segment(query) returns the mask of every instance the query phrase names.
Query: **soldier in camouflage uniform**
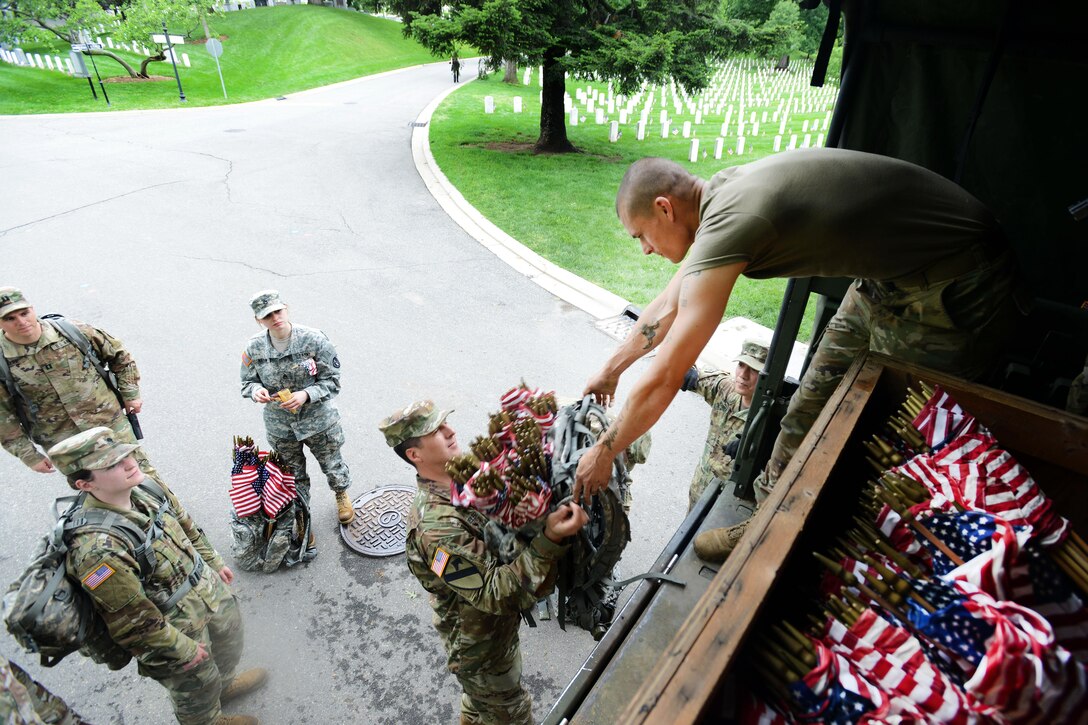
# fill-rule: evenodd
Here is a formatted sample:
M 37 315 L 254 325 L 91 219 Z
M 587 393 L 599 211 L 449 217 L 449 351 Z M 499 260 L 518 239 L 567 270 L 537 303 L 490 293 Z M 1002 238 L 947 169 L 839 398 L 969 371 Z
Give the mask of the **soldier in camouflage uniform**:
M 258 323 L 266 329 L 250 339 L 242 355 L 241 373 L 241 394 L 264 406 L 264 419 L 269 445 L 277 450 L 294 473 L 300 498 L 310 506 L 310 484 L 303 447 L 308 448 L 318 461 L 336 498 L 340 524 L 350 523 L 354 517 L 354 510 L 346 492 L 351 483 L 350 472 L 341 454 L 344 438 L 338 410 L 332 400 L 340 391 L 340 362 L 331 341 L 319 330 L 292 324 L 289 320 L 287 307 L 276 290 L 267 290 L 254 294 L 250 304 Z M 279 391 L 291 391 L 283 402 L 273 398 Z M 312 529 L 309 545 L 313 547 Z
M 856 279 L 822 336 L 800 387 L 792 398 L 762 482 L 757 482 L 757 499 L 766 496 L 853 360 L 869 350 L 964 377 L 978 377 L 994 364 L 1015 327 L 1017 275 L 1013 253 L 992 212 L 963 189 L 935 172 L 901 160 L 841 148 L 801 149 L 722 170 L 706 181 L 667 159 L 640 159 L 628 169 L 618 191 L 616 209 L 621 223 L 646 254 L 657 253 L 680 267 L 667 286 L 644 310 L 635 328 L 585 388 L 601 401 L 611 401 L 623 371 L 668 340 L 632 391 L 616 422 L 580 460 L 576 477 L 576 495 L 592 494 L 607 484 L 614 457 L 661 416 L 678 390 L 685 373 L 716 330 L 741 274 L 754 279 L 802 277 L 848 277 Z M 718 529 L 717 542 L 699 552 L 725 558 L 739 537 Z
M 419 492 L 409 515 L 407 542 L 408 567 L 430 594 L 435 626 L 445 645 L 450 669 L 462 686 L 461 724 L 512 725 L 532 722 L 531 698 L 521 685 L 521 658 L 518 633 L 522 613 L 555 586 L 556 562 L 567 549 L 562 540 L 580 530 L 589 518 L 578 505 L 567 504 L 548 515 L 544 531 L 536 536 L 510 564 L 504 564 L 485 546 L 483 531 L 488 519 L 477 510 L 453 507 L 450 500 L 451 481 L 443 466 L 460 451 L 454 431 L 444 422 L 450 411 L 437 411 L 431 401 L 421 401 L 395 413 L 379 424 L 387 442 L 401 458 L 416 468 Z
M 76 713 L 60 698 L 53 694 L 16 664 L 0 655 L 0 725 L 87 725 L 87 722 Z
M 141 581 L 139 564 L 128 540 L 123 535 L 76 529 L 68 535 L 67 574 L 80 582 L 115 643 L 132 654 L 138 663 L 138 672 L 161 683 L 170 695 L 178 722 L 184 725 L 256 725 L 256 717 L 222 715 L 220 703 L 260 687 L 267 676 L 263 669 L 253 669 L 234 677 L 243 646 L 242 623 L 237 601 L 227 586 L 235 577 L 171 491 L 160 483 L 170 505 L 161 520 L 161 536 L 154 541 L 155 570 Z M 99 426 L 72 437 L 51 448 L 48 454 L 73 488 L 87 493 L 83 507 L 103 509 L 128 520 L 144 531 L 151 529 L 159 504 L 150 493 L 138 487 L 145 477 L 131 454 L 138 446 L 120 441 L 111 429 Z M 186 591 L 172 607 L 165 606 L 180 589 Z
M 686 377 L 681 389 L 698 392 L 711 407 L 711 417 L 704 452 L 689 489 L 689 510 L 694 507 L 701 495 L 715 478 L 726 481 L 732 473 L 734 460 L 755 390 L 759 373 L 763 370 L 768 352 L 766 344 L 753 340 L 746 340 L 743 344 L 734 373 L 712 370 L 692 369 Z
M 13 401 L 4 386 L 0 384 L 0 441 L 5 449 L 35 471 L 48 474 L 54 470 L 50 461 L 34 444 L 46 449 L 82 430 L 97 426 L 110 427 L 122 441 L 137 442 L 125 412 L 139 413 L 142 407 L 139 385 L 140 376 L 136 364 L 121 342 L 104 331 L 77 321 L 72 321 L 85 335 L 101 361 L 116 375 L 118 388 L 125 402 L 124 410 L 114 394 L 92 366 L 85 363 L 83 354 L 61 334 L 49 320 L 39 320 L 33 307 L 19 289 L 3 286 L 0 290 L 0 345 L 18 389 L 33 408 L 28 414 L 31 424 L 29 433 L 22 428 Z M 144 472 L 158 478 L 143 452 L 137 450 L 136 455 Z

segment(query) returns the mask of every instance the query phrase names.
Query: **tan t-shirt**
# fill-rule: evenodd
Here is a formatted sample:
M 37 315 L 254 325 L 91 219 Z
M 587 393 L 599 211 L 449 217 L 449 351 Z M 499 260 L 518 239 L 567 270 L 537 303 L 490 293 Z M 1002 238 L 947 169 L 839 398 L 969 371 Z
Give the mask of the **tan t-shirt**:
M 746 261 L 745 275 L 754 279 L 820 276 L 887 280 L 914 273 L 993 234 L 997 224 L 991 212 L 968 192 L 936 173 L 901 160 L 856 151 L 822 148 L 793 150 L 719 172 L 707 182 L 701 201 L 699 226 L 685 263 L 687 273 Z

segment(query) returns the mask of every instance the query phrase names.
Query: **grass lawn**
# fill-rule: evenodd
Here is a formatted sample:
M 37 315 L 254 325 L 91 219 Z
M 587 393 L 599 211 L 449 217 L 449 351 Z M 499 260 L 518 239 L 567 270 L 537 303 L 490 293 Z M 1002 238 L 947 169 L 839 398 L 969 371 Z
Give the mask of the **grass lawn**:
M 770 122 L 775 109 L 796 91 L 771 86 L 755 91 L 743 114 L 761 119 L 765 109 L 769 115 L 762 135 L 747 137 L 745 153 L 729 155 L 736 146 L 736 137 L 727 138 L 721 161 L 712 158 L 723 117 L 709 114 L 695 131 L 708 155 L 691 164 L 688 160 L 691 139 L 682 137 L 682 121 L 693 116 L 681 115 L 667 138 L 661 138 L 658 102 L 654 105 L 643 142 L 636 139 L 637 110 L 616 144 L 608 141 L 608 125 L 595 124 L 592 112 L 576 126 L 567 125 L 569 138 L 584 153 L 534 156 L 530 149 L 539 131 L 539 88 L 535 70 L 529 86 L 502 84 L 499 74 L 471 82 L 448 97 L 435 112 L 430 127 L 431 149 L 441 169 L 471 204 L 499 227 L 547 259 L 639 305 L 646 305 L 665 285 L 677 268 L 662 257 L 643 257 L 637 243 L 627 235 L 614 214 L 615 191 L 628 164 L 641 157 L 662 156 L 683 163 L 696 174 L 707 178 L 721 168 L 750 161 L 771 153 L 779 124 Z M 725 316 L 742 316 L 774 328 L 786 281 L 740 278 Z M 803 139 L 803 124 L 819 121 L 822 129 L 827 115 L 824 105 L 813 103 L 813 110 L 790 115 L 782 148 L 794 132 Z M 603 91 L 607 85 L 569 79 L 567 91 L 572 96 L 591 86 Z M 797 89 L 807 84 L 807 72 L 798 68 L 788 87 Z M 483 113 L 485 95 L 495 98 L 496 113 Z M 806 340 L 811 327 L 812 304 L 801 332 Z M 513 113 L 513 97 L 522 96 L 524 112 Z M 673 116 L 674 108 L 670 99 L 665 106 Z M 472 78 L 474 69 L 467 69 L 463 77 Z
M 200 43 L 183 45 L 176 52 L 188 54 L 193 67 L 178 66 L 188 103 L 181 104 L 170 62 L 150 63 L 149 73 L 168 80 L 105 84 L 112 110 L 218 105 L 268 98 L 393 69 L 436 61 L 423 47 L 402 37 L 400 23 L 351 11 L 318 6 L 300 5 L 261 8 L 217 14 L 208 20 L 213 35 L 221 35 L 224 48 L 220 61 L 229 99 L 224 100 L 215 62 Z M 108 110 L 101 97 L 95 102 L 85 79 L 76 79 L 59 72 L 15 66 L 0 62 L 0 114 L 18 114 Z M 122 67 L 108 57 L 95 56 L 102 77 L 128 76 Z M 69 46 L 59 44 L 23 46 L 25 51 L 68 57 Z M 144 56 L 120 50 L 116 52 L 137 68 Z M 202 29 L 197 25 L 192 40 L 204 41 Z

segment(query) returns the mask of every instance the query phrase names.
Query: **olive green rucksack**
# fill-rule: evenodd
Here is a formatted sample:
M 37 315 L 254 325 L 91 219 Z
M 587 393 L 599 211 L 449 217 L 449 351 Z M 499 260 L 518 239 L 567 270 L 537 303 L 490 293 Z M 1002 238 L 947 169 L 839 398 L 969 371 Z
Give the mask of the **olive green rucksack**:
M 132 546 L 134 557 L 139 564 L 141 582 L 154 571 L 156 564 L 152 543 L 161 533 L 161 526 L 152 525 L 146 533 L 119 514 L 100 509 L 83 509 L 86 493 L 58 498 L 53 504 L 54 530 L 40 540 L 25 571 L 9 588 L 0 606 L 0 611 L 10 633 L 27 651 L 39 654 L 42 666 L 53 667 L 69 654 L 77 651 L 113 669 L 120 669 L 130 661 L 131 655 L 113 642 L 104 623 L 94 609 L 91 601 L 79 582 L 69 577 L 66 570 L 67 540 L 73 532 L 90 530 L 118 534 Z M 150 478 L 139 485 L 158 502 L 157 522 L 171 507 L 164 491 Z M 171 607 L 192 586 L 188 583 L 171 596 Z

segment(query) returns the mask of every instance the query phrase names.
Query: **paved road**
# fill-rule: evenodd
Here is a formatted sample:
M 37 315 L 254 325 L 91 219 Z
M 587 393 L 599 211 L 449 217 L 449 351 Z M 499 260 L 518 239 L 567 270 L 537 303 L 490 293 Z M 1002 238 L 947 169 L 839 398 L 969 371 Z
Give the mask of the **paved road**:
M 128 343 L 144 375 L 144 425 L 148 454 L 222 552 L 229 551 L 226 490 L 231 435 L 264 436 L 258 407 L 238 395 L 238 366 L 243 344 L 258 329 L 246 304 L 252 291 L 276 286 L 291 304 L 294 321 L 324 329 L 339 348 L 345 389 L 339 399 L 354 478 L 353 497 L 377 486 L 412 482 L 412 473 L 384 444 L 375 423 L 414 398 L 431 397 L 458 410 L 451 419 L 465 441 L 481 431 L 501 392 L 521 379 L 574 396 L 614 344 L 588 318 L 506 267 L 450 221 L 426 190 L 411 160 L 409 123 L 448 83 L 448 68 L 438 63 L 266 102 L 207 109 L 0 119 L 0 283 L 21 286 L 42 314 L 57 311 L 102 326 Z M 313 494 L 320 555 L 310 566 L 270 575 L 240 573 L 238 586 L 247 627 L 247 664 L 263 664 L 274 671 L 271 687 L 231 708 L 259 715 L 264 723 L 446 723 L 456 721 L 456 682 L 448 675 L 423 592 L 399 558 L 362 558 L 340 544 L 332 496 L 316 476 Z M 646 568 L 684 515 L 686 492 L 708 413 L 688 395 L 657 425 L 651 463 L 636 474 L 636 500 L 625 572 Z M 4 631 L 0 646 L 97 724 L 171 722 L 162 688 L 127 669 L 115 674 L 74 656 L 51 671 L 37 667 Z M 11 581 L 22 568 L 30 545 L 49 526 L 49 502 L 68 491 L 61 477 L 35 474 L 11 457 L 0 453 L 0 582 Z M 525 678 L 540 717 L 581 665 L 593 644 L 588 634 L 546 623 L 524 634 Z

